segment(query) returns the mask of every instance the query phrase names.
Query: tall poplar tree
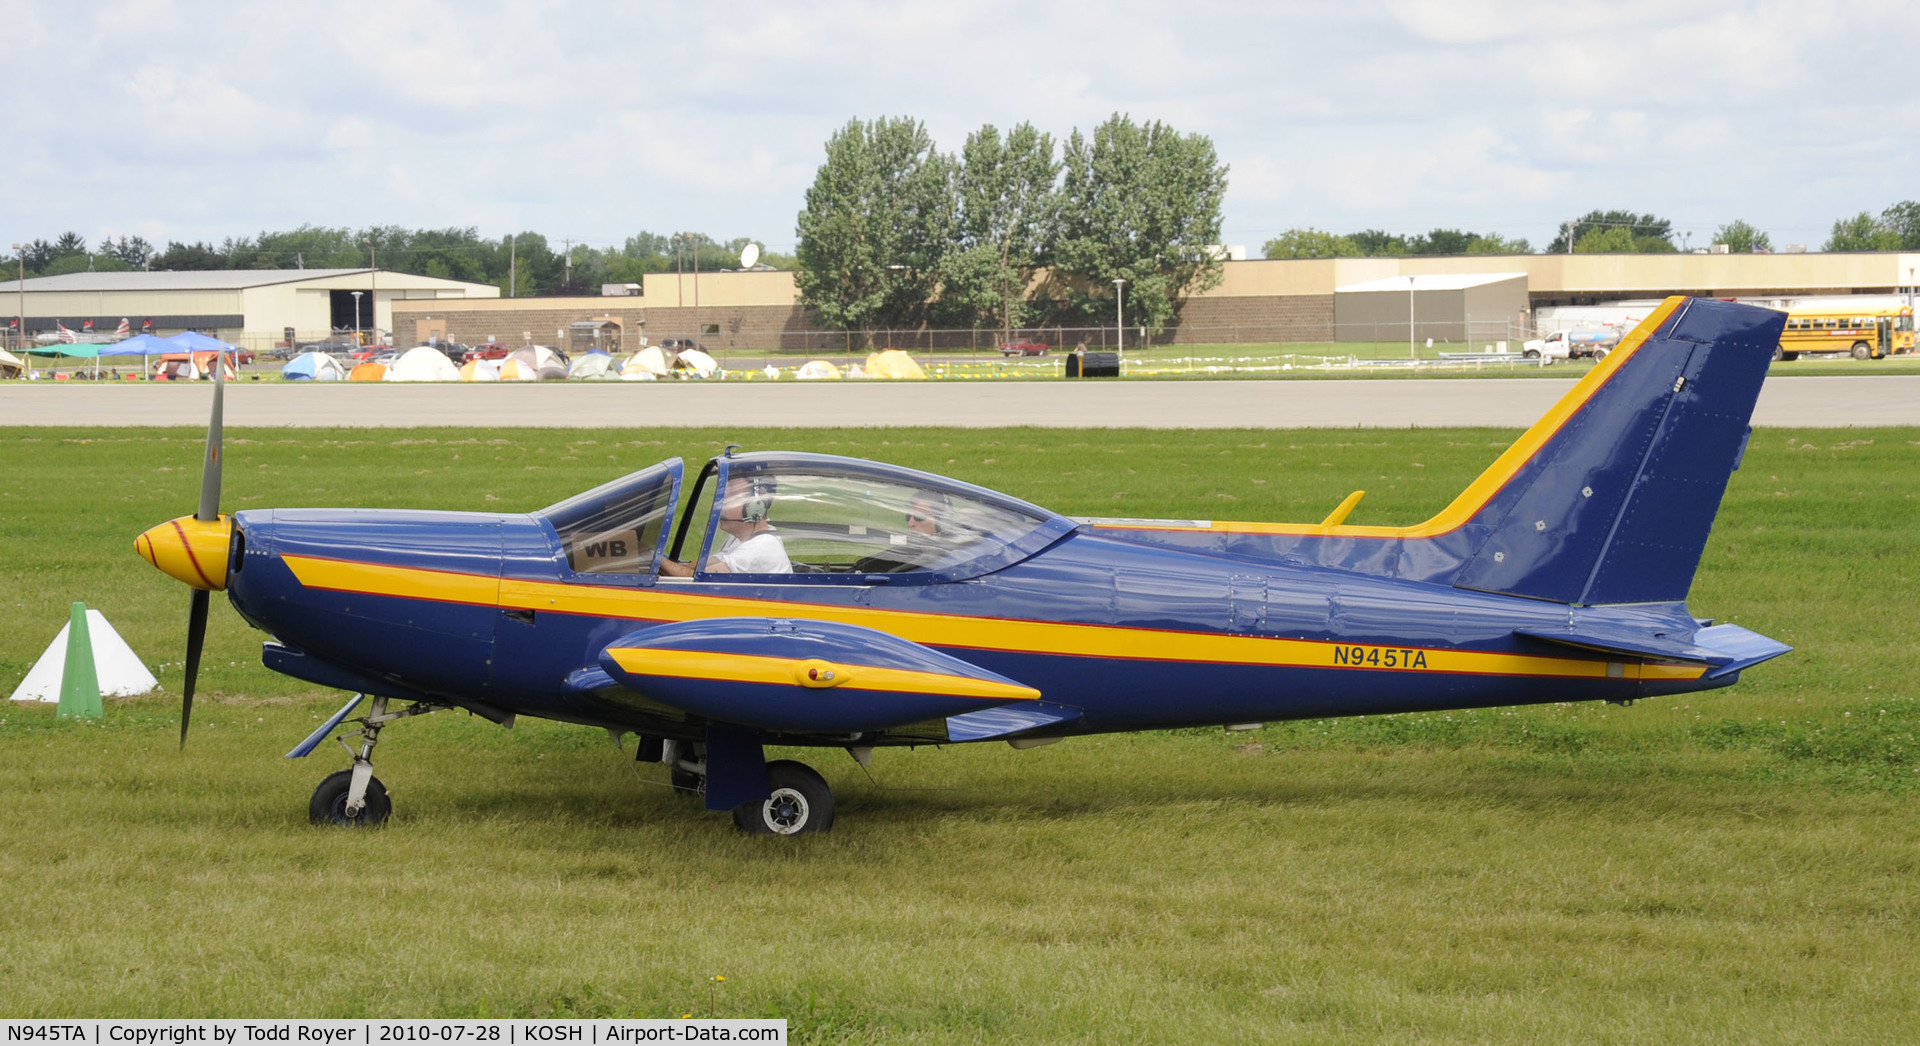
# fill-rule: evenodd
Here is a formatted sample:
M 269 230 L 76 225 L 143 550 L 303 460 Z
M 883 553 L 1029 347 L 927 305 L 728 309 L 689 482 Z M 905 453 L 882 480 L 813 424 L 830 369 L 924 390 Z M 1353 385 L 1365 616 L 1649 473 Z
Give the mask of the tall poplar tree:
M 826 157 L 799 213 L 796 280 L 802 301 L 826 323 L 843 330 L 872 330 L 878 327 L 911 327 L 926 322 L 939 284 L 943 262 L 952 244 L 955 220 L 954 161 L 936 151 L 923 125 L 909 118 L 882 118 L 869 122 L 852 120 L 826 142 Z
M 1218 249 L 1227 167 L 1219 161 L 1210 138 L 1197 134 L 1184 135 L 1157 121 L 1143 125 L 1117 113 L 1086 138 L 1076 129 L 1065 148 L 1060 230 L 1053 253 L 1067 308 L 1094 322 L 1114 314 L 1114 278 L 1125 279 L 1126 323 L 1159 330 L 1172 318 L 1181 297 L 1218 284 L 1223 258 Z

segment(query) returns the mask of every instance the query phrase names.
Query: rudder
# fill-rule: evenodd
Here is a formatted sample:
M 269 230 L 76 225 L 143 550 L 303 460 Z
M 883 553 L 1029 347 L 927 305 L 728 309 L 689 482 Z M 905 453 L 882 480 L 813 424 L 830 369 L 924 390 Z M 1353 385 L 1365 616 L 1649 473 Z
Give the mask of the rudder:
M 1454 581 L 1460 587 L 1577 604 L 1684 601 L 1731 473 L 1744 450 L 1751 414 L 1786 317 L 1777 311 L 1708 300 L 1675 299 L 1634 332 L 1568 399 L 1577 402 L 1505 485 L 1482 506 L 1466 529 L 1484 536 Z

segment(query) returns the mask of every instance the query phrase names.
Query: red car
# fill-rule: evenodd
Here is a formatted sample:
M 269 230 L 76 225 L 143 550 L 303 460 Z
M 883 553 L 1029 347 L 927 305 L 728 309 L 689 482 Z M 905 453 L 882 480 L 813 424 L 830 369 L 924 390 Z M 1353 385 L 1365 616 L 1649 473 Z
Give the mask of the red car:
M 1047 354 L 1051 348 L 1048 344 L 1024 340 L 1000 344 L 998 350 L 1005 356 L 1042 356 Z
M 477 360 L 503 360 L 512 352 L 513 347 L 502 343 L 488 343 L 472 347 L 463 355 L 461 363 Z

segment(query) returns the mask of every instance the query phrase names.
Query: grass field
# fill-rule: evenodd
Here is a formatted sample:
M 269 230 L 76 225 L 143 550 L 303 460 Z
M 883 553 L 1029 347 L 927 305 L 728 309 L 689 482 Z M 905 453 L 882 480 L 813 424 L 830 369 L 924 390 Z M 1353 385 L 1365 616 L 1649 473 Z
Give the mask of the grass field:
M 1728 690 L 1619 708 L 1587 704 L 1078 739 L 1024 753 L 995 745 L 878 753 L 871 778 L 847 758 L 808 753 L 841 796 L 834 834 L 784 842 L 740 837 L 590 730 L 527 722 L 510 732 L 451 713 L 402 723 L 386 735 L 380 773 L 396 797 L 395 821 L 364 835 L 309 827 L 307 793 L 345 757 L 279 758 L 340 700 L 259 668 L 257 636 L 217 599 L 192 745 L 176 752 L 177 697 L 114 701 L 99 724 L 60 723 L 45 706 L 0 707 L 0 771 L 12 799 L 0 816 L 0 1015 L 784 1015 L 803 1042 L 1908 1042 L 1920 1017 L 1911 951 L 1920 923 L 1920 714 L 1914 580 L 1920 543 L 1920 430 L 1759 431 L 1733 484 L 1692 594 L 1694 612 L 1744 624 L 1799 647 Z M 1013 430 L 230 431 L 226 507 L 309 504 L 529 509 L 670 454 L 702 458 L 727 441 L 855 454 L 946 472 L 1070 513 L 1318 520 L 1351 488 L 1369 490 L 1353 523 L 1412 523 L 1444 505 L 1514 434 L 1496 430 L 1111 432 Z M 132 535 L 191 507 L 198 480 L 198 433 L 3 429 L 0 684 L 10 690 L 80 598 L 104 611 L 177 695 L 186 592 L 132 554 Z

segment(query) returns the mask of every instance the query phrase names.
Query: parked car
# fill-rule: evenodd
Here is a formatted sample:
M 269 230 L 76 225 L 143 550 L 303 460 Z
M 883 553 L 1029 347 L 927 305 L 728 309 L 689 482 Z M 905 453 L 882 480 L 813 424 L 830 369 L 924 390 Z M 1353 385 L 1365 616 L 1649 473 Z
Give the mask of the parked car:
M 1045 356 L 1050 350 L 1051 346 L 1045 343 L 1023 340 L 1003 343 L 997 347 L 1004 356 Z
M 460 359 L 461 364 L 475 360 L 488 360 L 497 361 L 504 360 L 514 347 L 503 343 L 495 343 L 491 342 L 469 348 Z

